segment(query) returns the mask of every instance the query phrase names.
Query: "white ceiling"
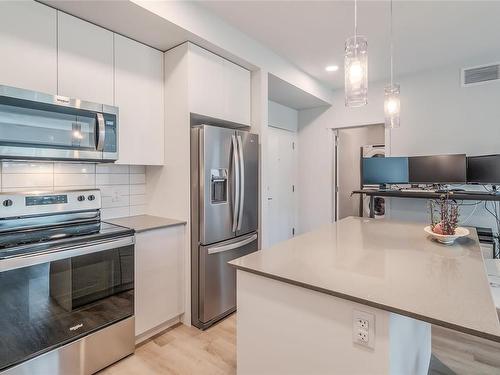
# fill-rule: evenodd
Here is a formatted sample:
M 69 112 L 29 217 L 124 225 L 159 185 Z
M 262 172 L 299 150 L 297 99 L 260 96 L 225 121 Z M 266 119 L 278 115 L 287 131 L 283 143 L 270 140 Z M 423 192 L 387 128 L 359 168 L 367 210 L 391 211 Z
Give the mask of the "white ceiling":
M 353 34 L 353 1 L 200 1 L 201 4 L 241 30 L 277 52 L 306 72 L 325 82 L 333 88 L 343 87 L 343 52 L 345 39 Z M 393 6 L 395 43 L 395 55 L 394 60 L 396 74 L 406 74 L 439 66 L 468 61 L 472 58 L 482 57 L 486 60 L 492 56 L 500 56 L 500 1 L 395 1 Z M 387 80 L 389 70 L 389 1 L 358 1 L 358 33 L 368 36 L 369 54 L 369 81 Z M 336 64 L 341 67 L 337 73 L 328 73 L 323 69 L 329 64 Z

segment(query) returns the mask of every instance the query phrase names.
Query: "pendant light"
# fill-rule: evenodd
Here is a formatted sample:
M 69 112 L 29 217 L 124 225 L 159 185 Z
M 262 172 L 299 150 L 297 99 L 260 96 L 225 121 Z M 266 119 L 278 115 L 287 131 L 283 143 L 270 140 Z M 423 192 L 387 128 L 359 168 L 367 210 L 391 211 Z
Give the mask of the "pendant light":
M 400 127 L 400 85 L 393 82 L 393 21 L 393 1 L 391 0 L 390 3 L 390 84 L 385 87 L 384 103 L 385 125 L 391 129 Z
M 357 0 L 354 0 L 354 36 L 347 39 L 345 43 L 344 69 L 345 73 L 345 103 L 346 107 L 359 107 L 367 104 L 368 78 L 368 64 L 367 41 L 366 37 L 357 34 Z

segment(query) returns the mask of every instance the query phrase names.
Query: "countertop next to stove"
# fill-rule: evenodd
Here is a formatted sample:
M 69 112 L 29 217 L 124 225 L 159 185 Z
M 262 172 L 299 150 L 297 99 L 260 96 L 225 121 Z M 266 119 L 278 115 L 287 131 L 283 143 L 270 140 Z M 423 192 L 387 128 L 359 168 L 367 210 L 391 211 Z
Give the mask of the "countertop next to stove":
M 149 215 L 138 215 L 134 216 L 104 220 L 104 221 L 109 223 L 126 227 L 133 229 L 138 233 L 150 230 L 186 224 L 186 221 Z

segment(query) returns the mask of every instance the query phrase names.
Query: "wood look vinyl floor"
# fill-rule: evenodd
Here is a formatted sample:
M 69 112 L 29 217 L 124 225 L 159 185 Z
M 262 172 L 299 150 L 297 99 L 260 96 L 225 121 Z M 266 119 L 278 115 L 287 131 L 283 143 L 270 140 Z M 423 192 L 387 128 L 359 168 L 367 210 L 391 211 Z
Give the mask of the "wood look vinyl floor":
M 204 331 L 180 324 L 168 330 L 164 333 L 141 344 L 136 349 L 134 354 L 101 371 L 98 375 L 208 375 L 223 375 L 236 374 L 236 314 L 233 314 L 223 321 Z
M 200 330 L 180 324 L 168 330 L 164 333 L 147 341 L 136 348 L 135 354 L 128 357 L 100 372 L 99 375 L 229 375 L 236 374 L 236 313 L 204 332 Z M 431 366 L 437 371 L 429 371 L 433 375 L 448 375 L 453 374 L 462 375 L 500 375 L 500 344 L 452 331 L 439 327 L 433 327 L 432 349 L 435 358 L 451 371 L 442 370 L 442 366 Z

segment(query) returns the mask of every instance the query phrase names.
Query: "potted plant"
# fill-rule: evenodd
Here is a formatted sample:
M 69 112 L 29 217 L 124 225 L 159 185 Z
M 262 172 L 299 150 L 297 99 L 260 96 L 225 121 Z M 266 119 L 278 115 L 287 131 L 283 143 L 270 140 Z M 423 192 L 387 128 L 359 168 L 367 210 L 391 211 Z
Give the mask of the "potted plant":
M 458 225 L 459 219 L 459 206 L 456 201 L 450 198 L 449 194 L 442 194 L 437 202 L 433 200 L 429 201 L 430 218 L 431 224 L 425 228 L 425 231 L 438 241 L 444 244 L 451 244 L 458 238 L 469 234 L 468 230 L 464 228 L 460 228 Z

